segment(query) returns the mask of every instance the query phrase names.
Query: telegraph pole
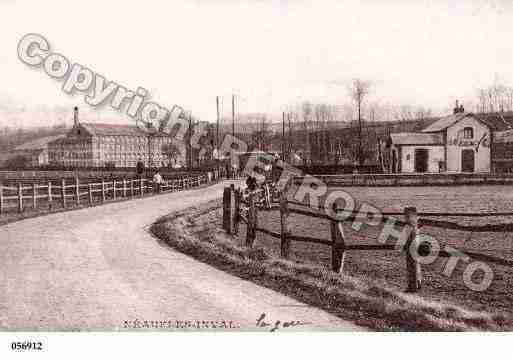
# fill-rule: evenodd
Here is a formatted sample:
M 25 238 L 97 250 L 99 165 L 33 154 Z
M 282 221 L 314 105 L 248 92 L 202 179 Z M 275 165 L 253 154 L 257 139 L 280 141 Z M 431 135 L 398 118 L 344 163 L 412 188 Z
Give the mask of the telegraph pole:
M 219 145 L 219 127 L 220 117 L 219 100 L 219 96 L 216 96 L 217 119 L 216 124 L 216 146 L 217 158 L 215 159 L 217 166 L 217 175 L 219 175 L 220 158 Z
M 289 131 L 288 138 L 288 157 L 290 162 L 291 160 L 292 142 L 291 124 L 291 114 L 289 113 L 287 114 L 288 122 L 288 129 L 289 127 L 288 133 Z
M 285 112 L 283 112 L 282 115 L 282 161 L 285 161 Z
M 232 136 L 235 137 L 235 96 L 236 95 L 232 94 Z
M 192 171 L 192 144 L 191 140 L 192 136 L 192 116 L 190 112 L 189 117 L 189 127 L 188 140 L 189 158 L 189 171 Z
M 216 96 L 217 117 L 216 126 L 216 150 L 219 151 L 219 127 L 220 117 L 219 100 L 219 96 Z M 219 158 L 219 154 L 218 152 L 218 156 Z

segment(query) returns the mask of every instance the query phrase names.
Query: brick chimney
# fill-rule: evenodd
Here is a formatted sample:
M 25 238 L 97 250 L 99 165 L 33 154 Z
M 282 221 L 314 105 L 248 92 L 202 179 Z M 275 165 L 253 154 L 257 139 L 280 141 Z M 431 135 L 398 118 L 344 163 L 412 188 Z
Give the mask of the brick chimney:
M 455 102 L 455 106 L 453 110 L 453 114 L 457 114 L 460 110 L 459 104 L 457 99 Z
M 77 127 L 79 125 L 78 112 L 78 108 L 76 105 L 74 108 L 73 118 L 74 122 L 74 127 Z

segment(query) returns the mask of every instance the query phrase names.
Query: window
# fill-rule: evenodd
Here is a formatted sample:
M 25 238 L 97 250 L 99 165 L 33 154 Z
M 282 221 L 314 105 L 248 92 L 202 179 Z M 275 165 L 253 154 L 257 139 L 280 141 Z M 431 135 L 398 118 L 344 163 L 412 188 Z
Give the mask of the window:
M 463 138 L 466 139 L 472 139 L 474 137 L 473 134 L 473 128 L 471 127 L 465 127 L 463 130 Z

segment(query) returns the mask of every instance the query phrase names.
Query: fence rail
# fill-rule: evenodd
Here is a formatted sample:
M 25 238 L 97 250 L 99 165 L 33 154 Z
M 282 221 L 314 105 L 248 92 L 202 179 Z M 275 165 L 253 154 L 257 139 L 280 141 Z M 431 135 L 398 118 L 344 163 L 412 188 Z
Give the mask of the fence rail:
M 419 241 L 419 227 L 428 226 L 472 232 L 513 232 L 513 223 L 508 223 L 477 225 L 463 225 L 454 222 L 430 219 L 424 217 L 480 217 L 484 218 L 495 217 L 513 217 L 513 212 L 479 213 L 457 213 L 445 212 L 441 213 L 425 212 L 417 212 L 416 207 L 406 207 L 403 212 L 380 212 L 381 222 L 386 223 L 392 219 L 395 226 L 408 226 L 406 241 L 398 245 L 390 244 L 346 244 L 343 223 L 351 223 L 357 219 L 368 218 L 366 213 L 361 213 L 357 210 L 345 211 L 335 207 L 331 208 L 333 216 L 321 210 L 323 206 L 314 208 L 304 203 L 287 199 L 285 195 L 286 191 L 281 193 L 278 207 L 274 204 L 263 206 L 258 205 L 262 202 L 258 197 L 262 195 L 262 190 L 252 191 L 244 198 L 241 190 L 232 186 L 224 188 L 223 201 L 223 228 L 230 234 L 238 235 L 240 222 L 246 223 L 246 245 L 251 247 L 256 239 L 256 233 L 259 232 L 280 240 L 281 255 L 284 259 L 289 257 L 291 242 L 305 242 L 326 245 L 332 248 L 331 260 L 333 271 L 340 273 L 343 271 L 346 251 L 376 251 L 387 250 L 402 251 L 406 256 L 407 279 L 407 290 L 414 293 L 420 289 L 422 273 L 420 263 L 413 258 L 410 248 L 416 248 L 417 255 L 424 256 L 429 255 L 432 249 L 425 242 Z M 330 239 L 301 236 L 292 233 L 290 219 L 292 214 L 316 218 L 329 221 Z M 258 226 L 258 211 L 260 206 L 270 211 L 279 207 L 280 217 L 280 233 Z M 490 255 L 463 250 L 457 250 L 462 254 L 479 261 L 513 267 L 513 260 L 496 257 Z M 440 249 L 438 255 L 442 257 L 454 257 L 455 253 Z M 335 214 L 346 214 L 341 217 Z
M 46 207 L 51 209 L 54 205 L 59 205 L 65 208 L 72 204 L 76 205 L 101 203 L 110 200 L 135 198 L 136 194 L 140 197 L 152 193 L 162 193 L 182 190 L 202 185 L 220 179 L 215 171 L 180 179 L 165 180 L 160 184 L 155 184 L 152 180 L 145 178 L 127 178 L 120 180 L 114 180 L 86 183 L 81 183 L 79 178 L 75 178 L 72 184 L 67 183 L 66 179 L 62 178 L 59 185 L 55 185 L 50 180 L 47 184 L 33 183 L 28 186 L 24 183 L 19 182 L 16 186 L 5 186 L 0 181 L 0 216 L 12 210 L 22 212 L 28 208 L 35 209 Z

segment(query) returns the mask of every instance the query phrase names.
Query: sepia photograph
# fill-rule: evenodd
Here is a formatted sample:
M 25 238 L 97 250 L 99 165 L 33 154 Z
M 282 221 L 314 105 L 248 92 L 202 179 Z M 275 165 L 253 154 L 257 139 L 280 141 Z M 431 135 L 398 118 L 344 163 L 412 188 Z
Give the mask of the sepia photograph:
M 0 0 L 0 323 L 0 356 L 8 358 L 35 352 L 46 357 L 182 355 L 287 356 L 430 356 L 425 347 L 463 356 L 498 355 L 511 338 L 513 324 L 513 3 L 507 0 L 184 0 L 133 2 L 112 1 Z

